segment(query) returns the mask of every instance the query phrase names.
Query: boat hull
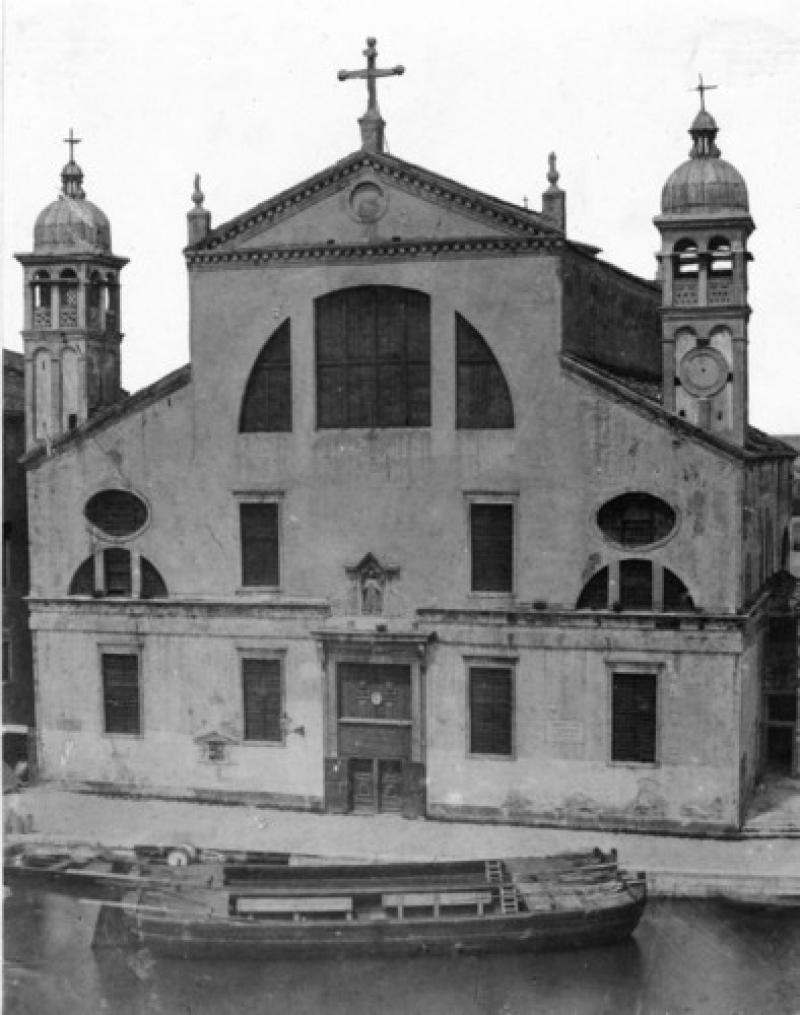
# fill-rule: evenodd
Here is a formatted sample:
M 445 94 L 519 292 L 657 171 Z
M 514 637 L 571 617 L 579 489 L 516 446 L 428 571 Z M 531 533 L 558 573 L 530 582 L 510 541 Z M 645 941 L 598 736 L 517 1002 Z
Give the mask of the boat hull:
M 645 905 L 644 886 L 640 890 L 630 889 L 600 907 L 564 912 L 524 912 L 476 917 L 371 920 L 331 920 L 302 922 L 180 917 L 118 910 L 130 942 L 136 947 L 144 947 L 156 955 L 188 959 L 271 959 L 316 956 L 397 956 L 572 949 L 613 944 L 628 938 L 637 926 Z

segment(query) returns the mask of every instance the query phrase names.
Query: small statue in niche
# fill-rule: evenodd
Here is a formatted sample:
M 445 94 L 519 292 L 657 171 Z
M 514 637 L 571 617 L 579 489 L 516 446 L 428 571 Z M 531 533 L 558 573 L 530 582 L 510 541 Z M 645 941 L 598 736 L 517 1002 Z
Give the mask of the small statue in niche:
M 383 613 L 383 606 L 384 592 L 382 576 L 376 571 L 369 571 L 362 576 L 361 591 L 361 613 L 368 615 L 379 615 Z

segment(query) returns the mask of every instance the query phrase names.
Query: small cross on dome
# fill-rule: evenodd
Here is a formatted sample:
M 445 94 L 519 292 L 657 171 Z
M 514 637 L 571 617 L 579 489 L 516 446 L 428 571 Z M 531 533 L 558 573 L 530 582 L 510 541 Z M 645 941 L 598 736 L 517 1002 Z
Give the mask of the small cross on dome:
M 74 162 L 74 146 L 80 143 L 82 139 L 75 138 L 74 135 L 73 130 L 70 126 L 69 133 L 69 138 L 63 139 L 63 143 L 68 144 L 70 149 L 69 154 L 69 160 Z
M 709 90 L 715 90 L 719 86 L 713 85 L 706 85 L 703 81 L 702 74 L 698 74 L 699 84 L 692 89 L 698 91 L 700 95 L 701 111 L 705 112 L 705 92 Z

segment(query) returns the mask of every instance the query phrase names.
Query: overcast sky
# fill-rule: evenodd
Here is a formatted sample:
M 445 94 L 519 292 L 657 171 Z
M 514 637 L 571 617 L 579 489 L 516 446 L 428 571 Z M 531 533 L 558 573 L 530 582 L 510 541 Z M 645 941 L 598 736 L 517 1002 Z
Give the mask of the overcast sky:
M 707 0 L 703 4 L 642 0 L 492 0 L 223 0 L 4 0 L 4 345 L 21 349 L 22 271 L 10 254 L 32 249 L 33 220 L 57 194 L 68 148 L 61 141 L 74 127 L 87 197 L 105 211 L 112 224 L 113 250 L 132 261 L 122 274 L 123 383 L 132 391 L 188 360 L 188 308 L 183 249 L 193 177 L 199 171 L 213 225 L 220 224 L 359 148 L 357 121 L 367 104 L 364 82 L 337 82 L 338 69 L 362 67 L 365 37 L 377 35 L 380 66 L 406 65 L 406 75 L 378 83 L 391 153 L 510 201 L 539 208 L 550 150 L 556 150 L 568 205 L 568 236 L 600 246 L 605 260 L 652 279 L 659 239 L 653 224 L 665 178 L 689 154 L 688 128 L 698 107 L 697 75 L 718 86 L 706 103 L 720 126 L 718 145 L 747 181 L 756 231 L 751 239 L 750 420 L 773 433 L 800 433 L 800 12 L 797 0 Z

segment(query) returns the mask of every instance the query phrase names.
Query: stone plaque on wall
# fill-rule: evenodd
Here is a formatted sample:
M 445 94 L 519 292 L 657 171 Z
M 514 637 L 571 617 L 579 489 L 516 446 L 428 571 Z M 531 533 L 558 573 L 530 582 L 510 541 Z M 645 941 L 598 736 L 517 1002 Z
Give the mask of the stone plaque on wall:
M 551 743 L 583 743 L 584 739 L 584 729 L 583 724 L 579 722 L 563 721 L 551 721 L 547 723 L 547 740 Z

